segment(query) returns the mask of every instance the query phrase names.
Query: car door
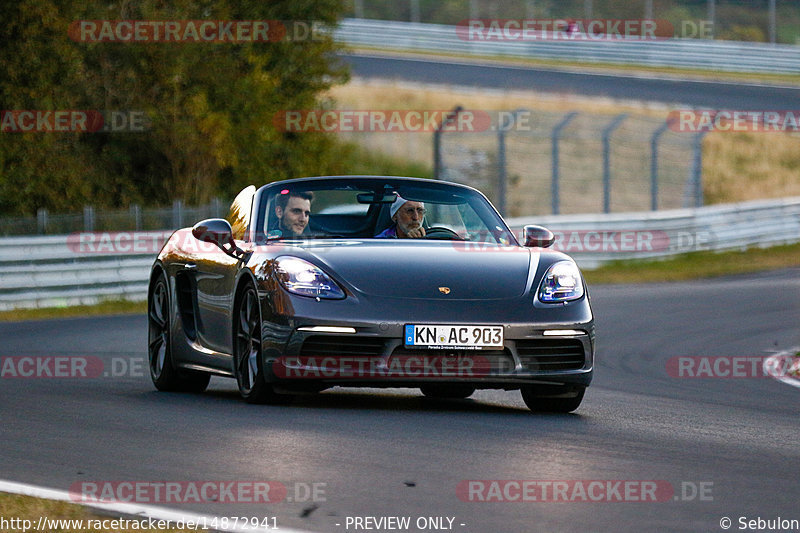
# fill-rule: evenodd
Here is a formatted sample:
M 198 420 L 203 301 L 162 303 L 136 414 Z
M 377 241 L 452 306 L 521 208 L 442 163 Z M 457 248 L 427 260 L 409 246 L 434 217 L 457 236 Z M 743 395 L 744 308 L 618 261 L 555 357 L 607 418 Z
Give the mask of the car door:
M 198 342 L 207 349 L 226 354 L 232 354 L 232 320 L 231 316 L 237 271 L 241 268 L 240 260 L 228 255 L 215 246 L 206 246 L 198 256 L 194 266 L 196 283 L 196 298 L 198 311 L 197 324 Z M 249 186 L 238 194 L 231 205 L 227 219 L 233 230 L 233 236 L 239 246 L 246 246 L 244 239 L 249 226 L 255 187 Z

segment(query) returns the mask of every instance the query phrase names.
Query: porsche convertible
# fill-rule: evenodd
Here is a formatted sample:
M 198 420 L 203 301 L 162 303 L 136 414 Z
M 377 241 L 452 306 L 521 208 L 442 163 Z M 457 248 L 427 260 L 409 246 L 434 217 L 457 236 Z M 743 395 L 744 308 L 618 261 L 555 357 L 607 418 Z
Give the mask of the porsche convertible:
M 204 392 L 212 375 L 235 378 L 242 398 L 251 403 L 276 403 L 301 393 L 314 393 L 333 387 L 402 387 L 419 389 L 425 397 L 464 399 L 479 389 L 520 390 L 525 404 L 533 411 L 571 412 L 579 407 L 594 372 L 594 321 L 587 288 L 577 264 L 565 254 L 549 250 L 555 235 L 542 226 L 524 226 L 518 239 L 486 197 L 471 187 L 437 180 L 378 176 L 336 176 L 293 179 L 243 189 L 234 200 L 227 217 L 206 220 L 172 234 L 151 267 L 148 298 L 149 370 L 157 390 Z

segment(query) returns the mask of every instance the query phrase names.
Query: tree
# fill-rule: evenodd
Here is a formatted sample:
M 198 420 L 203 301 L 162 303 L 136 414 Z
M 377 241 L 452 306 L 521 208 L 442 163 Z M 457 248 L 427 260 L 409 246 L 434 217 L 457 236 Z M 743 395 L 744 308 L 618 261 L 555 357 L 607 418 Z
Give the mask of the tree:
M 322 173 L 336 159 L 336 140 L 319 132 L 283 133 L 272 126 L 272 118 L 282 110 L 315 108 L 325 104 L 318 95 L 333 84 L 346 80 L 345 70 L 332 65 L 337 47 L 329 33 L 301 34 L 312 25 L 330 28 L 335 24 L 341 8 L 339 0 L 247 1 L 180 0 L 168 3 L 155 0 L 110 4 L 39 0 L 2 1 L 5 23 L 0 29 L 0 107 L 5 110 L 92 110 L 145 113 L 147 127 L 142 132 L 0 133 L 0 205 L 6 213 L 31 213 L 42 207 L 54 210 L 73 210 L 85 202 L 100 206 L 124 206 L 130 203 L 166 204 L 177 198 L 189 203 L 204 202 L 217 195 L 232 196 L 243 186 L 295 175 Z M 272 21 L 269 42 L 192 42 L 93 41 L 100 31 L 80 33 L 80 21 L 183 21 Z

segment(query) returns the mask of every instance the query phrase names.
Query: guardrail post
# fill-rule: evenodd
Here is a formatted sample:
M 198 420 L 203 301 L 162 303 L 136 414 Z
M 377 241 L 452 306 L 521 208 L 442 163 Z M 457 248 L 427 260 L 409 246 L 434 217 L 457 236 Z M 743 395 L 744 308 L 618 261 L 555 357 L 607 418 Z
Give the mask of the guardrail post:
M 84 232 L 90 232 L 94 231 L 94 226 L 95 221 L 94 210 L 92 206 L 84 206 L 83 214 L 84 222 Z
M 445 127 L 456 118 L 463 109 L 461 105 L 457 106 L 450 112 L 445 115 L 441 123 L 433 133 L 433 146 L 434 156 L 433 175 L 434 179 L 442 179 L 443 167 L 441 148 L 441 137 L 443 128 Z
M 183 202 L 180 200 L 175 200 L 173 203 L 172 214 L 172 218 L 173 228 L 177 229 L 183 227 Z
M 553 128 L 551 136 L 552 150 L 552 163 L 551 192 L 552 214 L 559 214 L 559 136 L 563 128 L 567 126 L 569 122 L 579 113 L 574 111 L 569 113 Z
M 603 182 L 604 194 L 603 205 L 605 214 L 610 212 L 610 191 L 611 187 L 610 164 L 610 137 L 613 132 L 622 122 L 628 115 L 624 113 L 615 117 L 604 129 L 602 133 L 603 155 Z
M 655 211 L 658 210 L 658 145 L 660 137 L 669 128 L 669 123 L 665 121 L 666 122 L 656 129 L 651 138 L 651 210 Z
M 221 218 L 225 215 L 222 212 L 222 203 L 220 198 L 214 197 L 212 201 L 212 217 Z
M 37 234 L 44 234 L 47 232 L 48 218 L 48 212 L 46 208 L 41 208 L 37 210 Z

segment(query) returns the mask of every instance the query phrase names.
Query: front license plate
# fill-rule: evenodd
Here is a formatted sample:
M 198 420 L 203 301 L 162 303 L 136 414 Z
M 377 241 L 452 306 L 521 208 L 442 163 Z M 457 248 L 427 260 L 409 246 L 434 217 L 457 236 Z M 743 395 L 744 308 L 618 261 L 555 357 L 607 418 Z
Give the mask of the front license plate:
M 503 326 L 469 325 L 405 325 L 405 346 L 413 348 L 463 348 L 470 349 L 503 348 Z

